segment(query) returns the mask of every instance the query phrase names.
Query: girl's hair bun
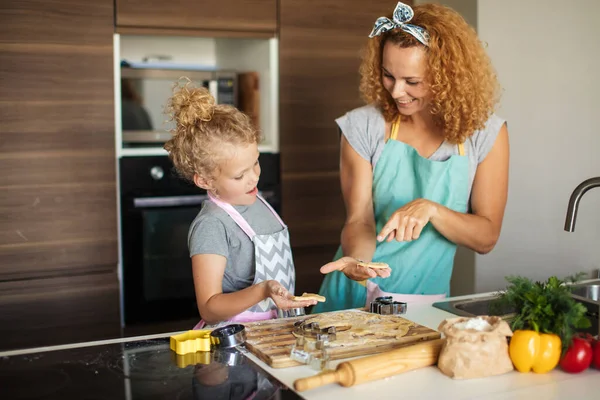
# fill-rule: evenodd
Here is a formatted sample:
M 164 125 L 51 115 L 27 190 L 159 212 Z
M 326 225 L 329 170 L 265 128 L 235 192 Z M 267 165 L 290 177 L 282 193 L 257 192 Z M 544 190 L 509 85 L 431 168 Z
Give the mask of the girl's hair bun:
M 173 91 L 173 95 L 167 104 L 167 111 L 175 122 L 183 126 L 190 126 L 195 125 L 200 121 L 211 121 L 216 105 L 214 98 L 206 88 L 202 87 L 196 87 L 192 81 L 188 78 L 181 78 L 185 80 L 182 84 L 181 80 L 174 85 Z

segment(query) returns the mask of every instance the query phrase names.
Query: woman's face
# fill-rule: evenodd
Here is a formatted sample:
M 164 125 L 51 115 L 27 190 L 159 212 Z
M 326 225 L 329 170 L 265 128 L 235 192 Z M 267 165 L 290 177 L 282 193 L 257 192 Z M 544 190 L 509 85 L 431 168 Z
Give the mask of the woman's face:
M 429 90 L 428 85 L 425 81 L 426 61 L 426 54 L 424 49 L 420 46 L 405 48 L 400 47 L 388 41 L 384 44 L 382 63 L 382 77 L 383 85 L 394 100 L 401 115 L 410 116 L 428 109 L 429 105 Z

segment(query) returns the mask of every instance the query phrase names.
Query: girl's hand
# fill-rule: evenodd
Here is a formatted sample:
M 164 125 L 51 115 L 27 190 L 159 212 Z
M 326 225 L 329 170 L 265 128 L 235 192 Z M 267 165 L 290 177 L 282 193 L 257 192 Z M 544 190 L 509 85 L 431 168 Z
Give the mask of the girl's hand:
M 343 257 L 321 267 L 319 272 L 326 274 L 336 270 L 342 271 L 348 278 L 357 281 L 361 281 L 379 276 L 380 277 L 385 278 L 390 277 L 391 269 L 387 268 L 383 269 L 374 269 L 357 265 L 361 261 L 351 257 Z
M 437 204 L 429 200 L 420 198 L 412 201 L 395 211 L 381 230 L 376 239 L 380 242 L 386 239 L 388 243 L 394 239 L 400 242 L 405 241 L 407 242 L 418 239 L 423 229 L 426 225 L 437 212 Z
M 274 301 L 278 308 L 283 310 L 287 309 L 308 307 L 316 304 L 318 302 L 313 299 L 304 300 L 300 301 L 294 300 L 293 295 L 286 290 L 278 281 L 274 280 L 269 280 L 265 282 L 266 286 L 266 297 L 270 297 Z

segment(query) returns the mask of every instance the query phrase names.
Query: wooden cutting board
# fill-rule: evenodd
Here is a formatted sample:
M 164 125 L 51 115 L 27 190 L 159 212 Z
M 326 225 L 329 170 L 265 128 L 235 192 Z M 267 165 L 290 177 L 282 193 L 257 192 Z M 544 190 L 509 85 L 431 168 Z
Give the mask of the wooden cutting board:
M 292 333 L 295 321 L 312 319 L 316 317 L 340 324 L 340 319 L 351 328 L 337 334 L 337 338 L 331 345 L 329 349 L 330 359 L 335 360 L 379 353 L 423 341 L 438 339 L 442 336 L 439 332 L 415 323 L 400 316 L 384 316 L 360 310 L 346 310 L 291 318 L 285 318 L 249 323 L 245 323 L 247 337 L 245 346 L 250 352 L 273 368 L 282 368 L 302 365 L 290 358 L 290 352 L 297 339 Z M 325 328 L 328 323 L 321 323 L 320 327 Z

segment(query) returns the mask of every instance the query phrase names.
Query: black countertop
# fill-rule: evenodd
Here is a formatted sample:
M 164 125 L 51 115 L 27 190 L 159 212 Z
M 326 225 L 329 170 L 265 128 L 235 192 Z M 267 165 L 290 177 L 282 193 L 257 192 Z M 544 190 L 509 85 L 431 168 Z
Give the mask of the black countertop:
M 192 355 L 178 356 L 170 350 L 169 335 L 157 338 L 147 338 L 143 337 L 77 344 L 74 349 L 67 346 L 0 353 L 0 398 L 4 400 L 21 399 L 90 399 L 98 400 L 111 399 L 121 400 L 142 399 L 209 399 L 213 400 L 228 399 L 302 399 L 297 394 L 277 381 L 244 355 L 244 350 L 225 350 L 209 353 L 198 352 Z

